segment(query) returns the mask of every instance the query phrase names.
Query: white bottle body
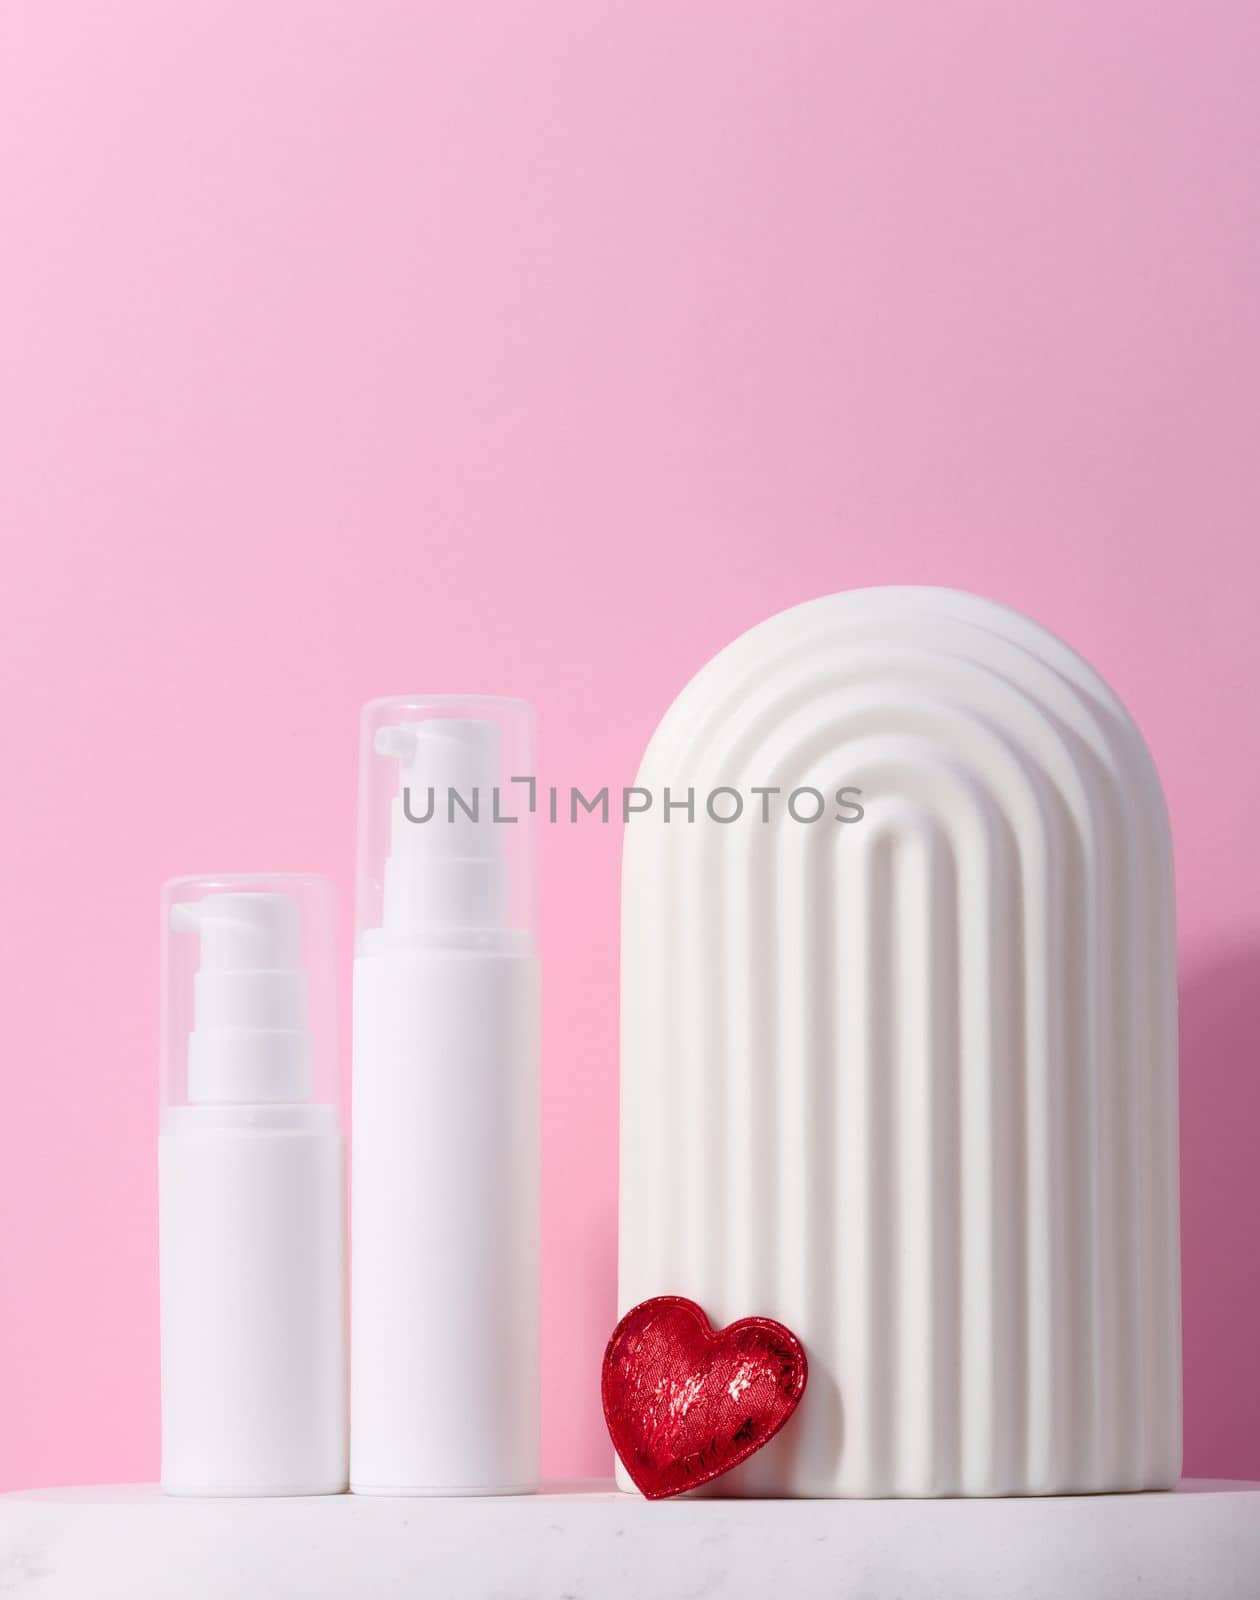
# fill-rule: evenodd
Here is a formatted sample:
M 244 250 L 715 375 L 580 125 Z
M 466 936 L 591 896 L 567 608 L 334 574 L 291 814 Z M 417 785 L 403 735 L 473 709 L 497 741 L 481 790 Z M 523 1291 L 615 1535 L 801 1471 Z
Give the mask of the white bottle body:
M 355 961 L 353 1057 L 351 1489 L 365 1494 L 530 1493 L 538 1483 L 539 1068 L 537 959 L 529 953 L 384 943 Z
M 342 1492 L 347 1482 L 347 1437 L 344 1251 L 344 1149 L 332 1108 L 311 1106 L 192 1106 L 168 1113 L 159 1140 L 159 1204 L 162 1396 L 162 1488 L 176 1495 L 298 1495 Z

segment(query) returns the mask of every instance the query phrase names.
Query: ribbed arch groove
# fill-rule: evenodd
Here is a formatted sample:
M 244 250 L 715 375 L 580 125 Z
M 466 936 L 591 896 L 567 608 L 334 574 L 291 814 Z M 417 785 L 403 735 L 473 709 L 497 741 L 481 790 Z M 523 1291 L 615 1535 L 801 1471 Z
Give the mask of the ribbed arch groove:
M 620 1290 L 622 1310 L 656 1293 L 688 1294 L 718 1323 L 756 1312 L 780 1317 L 804 1339 L 811 1384 L 796 1419 L 768 1448 L 712 1487 L 717 1494 L 840 1496 L 1046 1493 L 1162 1487 L 1178 1477 L 1181 1444 L 1174 936 L 1170 841 L 1158 779 L 1138 731 L 1104 682 L 1060 641 L 1013 612 L 967 595 L 914 588 L 835 595 L 772 618 L 718 655 L 679 697 L 654 736 L 637 779 L 658 801 L 627 827 L 623 874 L 622 1095 Z M 862 821 L 793 821 L 782 802 L 791 789 L 861 787 Z M 751 797 L 737 823 L 707 820 L 702 798 L 716 787 L 779 789 L 768 823 Z M 660 797 L 695 788 L 697 820 L 664 819 Z

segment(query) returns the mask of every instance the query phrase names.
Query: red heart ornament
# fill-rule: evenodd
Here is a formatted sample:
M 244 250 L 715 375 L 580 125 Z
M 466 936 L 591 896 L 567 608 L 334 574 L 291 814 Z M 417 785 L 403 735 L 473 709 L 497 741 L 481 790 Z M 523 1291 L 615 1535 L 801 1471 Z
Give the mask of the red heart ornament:
M 641 1303 L 625 1315 L 614 1330 L 603 1358 L 602 1405 L 614 1448 L 636 1486 L 649 1499 L 664 1498 L 707 1483 L 751 1457 L 781 1429 L 798 1405 L 807 1380 L 807 1361 L 801 1342 L 784 1325 L 762 1316 L 739 1320 L 715 1332 L 701 1307 L 684 1297 L 660 1296 Z

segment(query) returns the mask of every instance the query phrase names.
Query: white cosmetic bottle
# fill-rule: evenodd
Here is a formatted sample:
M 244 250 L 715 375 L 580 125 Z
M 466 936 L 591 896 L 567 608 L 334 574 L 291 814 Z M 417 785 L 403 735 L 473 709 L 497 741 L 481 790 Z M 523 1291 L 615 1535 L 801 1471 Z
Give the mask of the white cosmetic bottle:
M 403 697 L 374 701 L 364 708 L 360 805 L 360 863 L 353 1055 L 351 1489 L 368 1494 L 459 1495 L 529 1493 L 538 1481 L 538 984 L 532 913 L 533 782 L 533 748 L 533 710 L 515 699 Z
M 341 1492 L 347 1483 L 343 1145 L 336 1102 L 332 885 L 319 877 L 176 879 L 163 890 L 163 1063 L 159 1163 L 162 1408 L 162 1488 L 175 1495 L 303 1495 Z

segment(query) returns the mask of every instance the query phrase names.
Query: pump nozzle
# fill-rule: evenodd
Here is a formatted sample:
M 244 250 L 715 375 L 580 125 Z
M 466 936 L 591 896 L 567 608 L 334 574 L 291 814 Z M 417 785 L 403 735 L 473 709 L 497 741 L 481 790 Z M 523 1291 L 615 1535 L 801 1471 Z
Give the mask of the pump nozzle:
M 495 790 L 501 781 L 500 729 L 495 721 L 463 718 L 437 718 L 382 727 L 375 732 L 375 752 L 399 759 L 399 785 L 391 807 L 390 852 L 385 868 L 383 926 L 387 932 L 431 938 L 470 933 L 493 934 L 505 926 L 507 888 L 502 824 L 496 822 Z
M 376 734 L 375 748 L 378 753 L 399 759 L 399 797 L 392 816 L 391 849 L 419 849 L 421 853 L 449 856 L 498 856 L 501 848 L 493 822 L 493 791 L 500 782 L 500 741 L 498 724 L 488 720 L 441 718 L 382 727 Z M 428 795 L 432 792 L 433 821 L 444 824 L 423 832 L 402 813 L 401 794 L 404 789 L 412 790 L 412 817 L 428 808 Z
M 194 1026 L 189 1038 L 188 1093 L 190 1102 L 247 1103 L 307 1101 L 311 1094 L 311 1046 L 307 1017 L 307 983 L 301 964 L 300 919 L 297 904 L 284 893 L 214 893 L 200 900 L 175 903 L 170 916 L 175 930 L 199 932 L 202 958 L 194 983 Z
M 208 896 L 200 901 L 176 902 L 172 907 L 172 926 L 178 931 L 200 931 L 201 939 L 201 970 L 229 970 L 245 968 L 300 971 L 300 927 L 297 904 L 287 896 L 275 893 L 227 893 Z

